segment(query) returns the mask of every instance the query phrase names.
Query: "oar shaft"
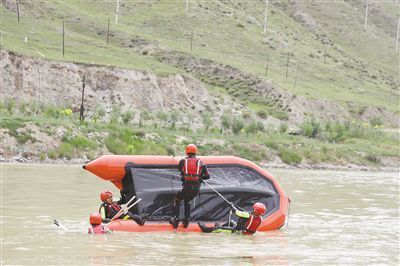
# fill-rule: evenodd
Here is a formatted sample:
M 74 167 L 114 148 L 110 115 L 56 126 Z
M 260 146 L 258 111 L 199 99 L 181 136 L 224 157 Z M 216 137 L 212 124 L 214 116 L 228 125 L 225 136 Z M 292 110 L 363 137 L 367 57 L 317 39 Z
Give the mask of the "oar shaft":
M 205 180 L 202 181 L 206 184 L 215 192 L 223 199 L 229 204 L 231 205 L 232 203 L 229 201 L 220 193 L 214 188 Z
M 112 217 L 111 221 L 115 219 L 115 217 L 119 217 L 125 210 L 125 207 L 122 207 L 117 213 L 114 217 Z M 135 194 L 126 204 L 125 206 L 127 206 L 136 198 Z
M 124 211 L 124 212 L 127 211 L 134 206 L 139 203 L 142 199 L 139 199 L 131 205 L 127 207 Z M 120 217 L 116 215 L 106 224 L 106 225 L 110 224 L 112 221 L 116 219 L 116 217 Z M 121 211 L 121 213 L 120 216 L 122 213 Z

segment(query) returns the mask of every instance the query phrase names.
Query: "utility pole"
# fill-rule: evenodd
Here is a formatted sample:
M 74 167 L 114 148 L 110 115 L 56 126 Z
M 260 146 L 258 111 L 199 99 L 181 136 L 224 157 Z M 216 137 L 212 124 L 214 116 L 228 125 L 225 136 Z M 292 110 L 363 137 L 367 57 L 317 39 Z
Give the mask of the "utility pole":
M 108 48 L 109 40 L 109 34 L 110 24 L 110 20 L 108 17 L 108 25 L 107 32 L 107 36 L 106 40 L 107 46 Z
M 368 4 L 368 0 L 365 0 L 365 16 L 364 27 L 365 31 L 367 28 L 368 12 L 369 5 Z
M 64 59 L 65 51 L 65 33 L 64 26 L 64 22 L 63 20 L 62 27 L 62 51 L 63 57 Z
M 84 74 L 82 81 L 82 96 L 81 100 L 80 113 L 80 122 L 82 123 L 84 120 L 84 97 L 85 81 L 85 76 Z
M 115 23 L 116 24 L 118 24 L 118 18 L 119 10 L 119 6 L 120 0 L 117 0 L 116 12 Z
M 399 16 L 397 28 L 396 44 L 396 52 L 400 51 L 399 50 L 399 43 L 400 27 L 400 18 Z
M 265 76 L 268 77 L 268 73 L 269 63 L 267 60 L 266 69 Z
M 186 0 L 186 6 L 185 11 L 188 12 L 189 8 L 189 0 Z
M 288 73 L 289 65 L 290 53 L 288 50 L 287 57 L 286 72 L 286 80 L 288 77 Z
M 190 47 L 191 52 L 192 51 L 193 43 L 193 31 L 191 34 Z
M 16 2 L 17 16 L 18 24 L 20 22 L 20 18 L 19 5 L 17 0 Z
M 265 8 L 265 12 L 264 16 L 265 14 L 264 21 L 264 33 L 268 32 L 267 31 L 268 25 L 267 26 L 268 16 L 268 8 L 269 0 L 266 0 L 265 3 L 266 7 Z

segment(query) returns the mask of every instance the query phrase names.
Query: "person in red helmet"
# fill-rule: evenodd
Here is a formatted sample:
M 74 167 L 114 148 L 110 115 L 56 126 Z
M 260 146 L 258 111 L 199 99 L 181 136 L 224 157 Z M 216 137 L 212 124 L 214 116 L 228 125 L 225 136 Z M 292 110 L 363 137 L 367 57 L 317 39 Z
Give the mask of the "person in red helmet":
M 263 216 L 266 212 L 266 206 L 262 203 L 258 202 L 253 205 L 253 209 L 252 213 L 240 210 L 232 204 L 231 207 L 234 210 L 234 214 L 239 217 L 237 223 L 231 220 L 230 225 L 226 223 L 222 225 L 216 224 L 212 227 L 208 227 L 202 222 L 197 222 L 202 232 L 209 233 L 217 233 L 224 232 L 233 233 L 238 232 L 247 235 L 251 235 L 255 233 L 261 224 L 263 220 Z
M 106 190 L 106 191 L 101 192 L 100 197 L 102 203 L 100 206 L 99 212 L 102 218 L 103 223 L 104 222 L 110 222 L 110 221 L 121 209 L 122 200 L 115 202 L 113 200 L 113 195 L 111 191 Z M 126 211 L 128 212 L 122 214 L 121 216 L 116 218 L 123 219 L 133 219 L 136 223 L 140 225 L 144 225 L 145 222 L 144 218 L 130 212 L 131 211 Z
M 190 213 L 190 201 L 198 195 L 201 185 L 202 181 L 210 178 L 206 165 L 204 165 L 200 159 L 196 158 L 197 151 L 197 146 L 193 144 L 189 144 L 186 148 L 186 153 L 187 157 L 179 161 L 179 170 L 181 173 L 182 188 L 176 195 L 174 199 L 174 215 L 170 221 L 174 228 L 177 228 L 179 224 L 180 207 L 180 203 L 184 200 L 184 216 L 183 225 L 186 229 L 189 225 Z
M 102 225 L 102 218 L 100 214 L 98 213 L 92 213 L 90 216 L 89 220 L 91 227 L 88 228 L 88 233 L 91 234 L 102 234 L 111 233 L 111 231 L 106 227 Z

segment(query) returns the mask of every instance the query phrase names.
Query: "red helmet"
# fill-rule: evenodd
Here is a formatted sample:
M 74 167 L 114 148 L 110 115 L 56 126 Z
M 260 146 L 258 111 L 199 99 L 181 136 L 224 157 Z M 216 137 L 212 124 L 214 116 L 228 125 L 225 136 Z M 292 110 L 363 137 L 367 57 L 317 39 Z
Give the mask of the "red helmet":
M 100 214 L 98 213 L 93 213 L 90 215 L 90 219 L 89 220 L 91 225 L 100 225 L 102 222 L 102 218 Z
M 101 192 L 100 197 L 101 201 L 103 201 L 103 202 L 108 198 L 112 197 L 113 195 L 114 194 L 110 191 L 106 190 L 106 191 Z
M 197 152 L 197 146 L 193 144 L 189 144 L 188 146 L 187 144 L 186 150 L 186 154 L 196 154 Z
M 253 213 L 257 215 L 264 215 L 266 212 L 266 206 L 262 203 L 258 202 L 253 205 Z

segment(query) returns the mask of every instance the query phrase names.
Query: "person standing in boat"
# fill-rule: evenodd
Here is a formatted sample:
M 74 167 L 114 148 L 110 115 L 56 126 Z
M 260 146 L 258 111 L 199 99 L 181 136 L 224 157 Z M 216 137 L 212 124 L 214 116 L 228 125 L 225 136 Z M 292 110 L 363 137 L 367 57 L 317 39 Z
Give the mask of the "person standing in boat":
M 174 199 L 174 215 L 170 221 L 174 228 L 178 227 L 179 223 L 180 205 L 183 200 L 184 202 L 184 216 L 183 225 L 186 229 L 188 227 L 190 218 L 190 202 L 198 195 L 201 185 L 202 181 L 210 178 L 208 171 L 206 166 L 200 159 L 196 158 L 197 151 L 197 146 L 193 144 L 189 144 L 186 148 L 186 153 L 187 157 L 179 161 L 179 171 L 181 172 L 182 188 L 176 195 Z
M 231 221 L 222 225 L 216 224 L 212 227 L 208 227 L 202 222 L 198 222 L 200 229 L 205 233 L 219 233 L 223 232 L 230 233 L 235 233 L 235 232 L 247 235 L 251 235 L 255 233 L 261 224 L 263 220 L 262 216 L 266 214 L 266 206 L 262 203 L 258 202 L 253 205 L 253 209 L 252 213 L 247 212 L 239 209 L 232 204 L 231 205 L 232 210 L 233 210 L 235 215 L 239 217 L 237 223 Z
M 105 234 L 113 232 L 107 228 L 108 227 L 102 225 L 102 218 L 100 214 L 98 213 L 94 213 L 90 215 L 89 220 L 91 227 L 88 228 L 88 234 Z
M 122 198 L 120 201 L 114 202 L 113 199 L 113 195 L 111 191 L 104 191 L 100 193 L 100 198 L 102 202 L 100 206 L 99 212 L 102 218 L 103 223 L 104 222 L 110 222 L 110 220 L 121 210 Z M 116 218 L 127 220 L 125 219 L 130 219 L 134 220 L 137 224 L 142 225 L 144 225 L 145 221 L 144 218 L 130 212 L 131 211 L 126 211 L 128 212 L 122 214 L 121 216 Z

